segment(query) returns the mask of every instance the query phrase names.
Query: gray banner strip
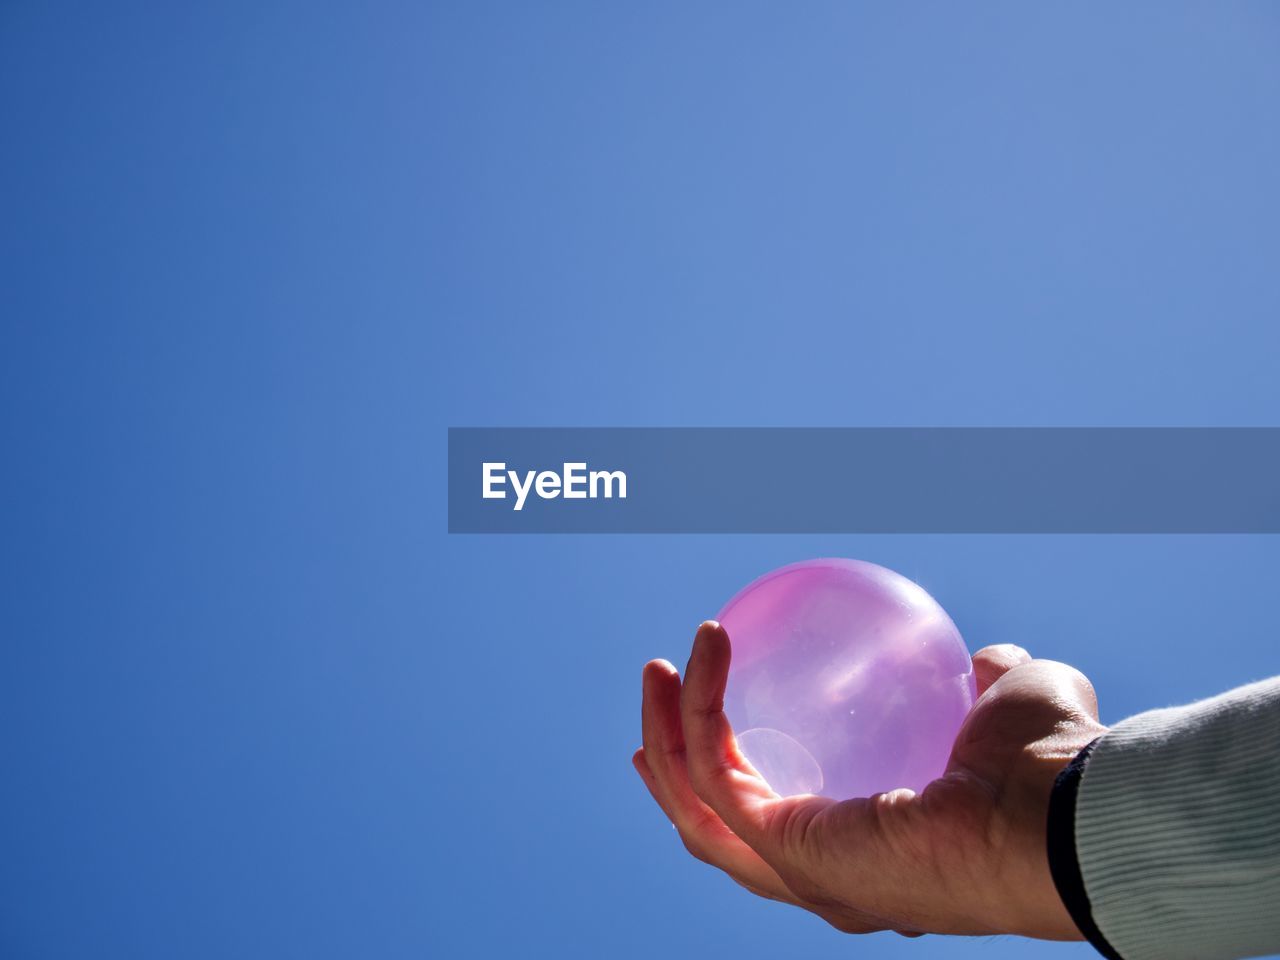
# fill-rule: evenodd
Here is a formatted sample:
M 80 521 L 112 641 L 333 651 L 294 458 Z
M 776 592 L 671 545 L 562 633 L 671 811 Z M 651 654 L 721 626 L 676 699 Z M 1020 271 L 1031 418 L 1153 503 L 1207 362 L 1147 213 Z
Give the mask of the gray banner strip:
M 450 428 L 449 433 L 449 531 L 456 533 L 796 533 L 806 532 L 923 533 L 1280 533 L 1280 428 Z

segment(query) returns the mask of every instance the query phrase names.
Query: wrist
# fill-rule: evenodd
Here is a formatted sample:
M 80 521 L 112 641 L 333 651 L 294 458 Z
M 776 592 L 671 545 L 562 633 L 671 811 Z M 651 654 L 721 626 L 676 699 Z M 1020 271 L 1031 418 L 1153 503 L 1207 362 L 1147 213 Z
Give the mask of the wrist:
M 1061 843 L 1069 843 L 1071 862 L 1074 867 L 1074 792 L 1066 793 L 1057 786 L 1073 763 L 1084 763 L 1082 755 L 1108 728 L 1093 721 L 1076 726 L 1067 734 L 1032 746 L 1024 772 L 1012 789 L 1011 804 L 1018 812 L 1018 847 L 1021 854 L 1011 859 L 1016 864 L 1006 885 L 1012 908 L 1013 932 L 1040 939 L 1077 941 L 1088 938 L 1089 930 L 1080 927 L 1078 910 L 1073 910 L 1071 901 L 1063 896 L 1063 888 L 1057 874 L 1063 861 Z

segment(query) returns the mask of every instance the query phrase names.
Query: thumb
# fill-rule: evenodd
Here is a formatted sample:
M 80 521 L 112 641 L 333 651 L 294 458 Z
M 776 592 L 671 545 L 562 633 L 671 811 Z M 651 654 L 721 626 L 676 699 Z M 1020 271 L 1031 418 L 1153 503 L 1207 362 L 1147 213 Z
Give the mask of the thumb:
M 1026 650 L 1014 644 L 998 644 L 985 647 L 977 652 L 972 659 L 978 696 L 982 696 L 993 683 L 1010 670 L 1019 665 L 1031 662 L 1032 658 Z

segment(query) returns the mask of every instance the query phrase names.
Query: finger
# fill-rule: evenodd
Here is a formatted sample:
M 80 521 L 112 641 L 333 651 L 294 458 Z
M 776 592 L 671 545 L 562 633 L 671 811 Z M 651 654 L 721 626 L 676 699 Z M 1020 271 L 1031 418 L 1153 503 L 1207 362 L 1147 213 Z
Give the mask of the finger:
M 890 926 L 877 916 L 876 901 L 884 898 L 884 879 L 875 868 L 877 864 L 895 867 L 882 848 L 885 827 L 877 818 L 873 800 L 863 799 L 840 803 L 815 795 L 779 797 L 742 757 L 723 707 L 731 656 L 730 638 L 719 624 L 708 621 L 699 629 L 681 690 L 680 703 L 688 772 L 694 792 L 732 831 L 774 869 L 801 904 L 846 932 L 869 932 Z M 844 850 L 856 850 L 861 866 L 841 880 L 838 891 L 832 890 L 830 864 Z
M 644 669 L 642 717 L 644 747 L 632 758 L 635 767 L 656 801 L 676 827 L 686 847 L 695 857 L 723 870 L 743 885 L 763 890 L 771 898 L 795 902 L 790 891 L 773 870 L 726 826 L 713 811 L 696 796 L 689 782 L 680 714 L 681 683 L 674 667 L 665 661 L 652 661 Z
M 663 775 L 672 766 L 684 767 L 685 745 L 679 711 L 680 679 L 675 667 L 666 660 L 654 660 L 645 665 L 642 675 L 642 733 L 643 743 L 650 766 L 656 774 Z
M 740 755 L 729 721 L 722 710 L 731 656 L 729 636 L 717 622 L 707 620 L 697 633 L 681 693 L 680 706 L 689 777 L 694 791 L 732 831 L 761 854 L 767 811 L 779 798 Z
M 850 933 L 876 932 L 885 929 L 884 923 L 863 915 L 834 910 L 827 906 L 804 901 L 750 848 L 724 826 L 714 813 L 696 798 L 686 784 L 684 792 L 708 816 L 701 829 L 691 829 L 688 825 L 690 818 L 695 817 L 691 809 L 682 810 L 668 799 L 668 794 L 656 780 L 642 748 L 633 755 L 633 764 L 655 800 L 677 828 L 686 847 L 695 857 L 721 869 L 736 883 L 761 898 L 799 907 L 815 914 L 843 932 Z
M 631 759 L 650 793 L 676 829 L 691 855 L 722 870 L 736 883 L 766 900 L 775 900 L 813 912 L 845 933 L 869 933 L 885 927 L 865 916 L 834 909 L 823 902 L 806 901 L 794 891 L 760 855 L 737 836 L 692 789 L 686 765 L 685 741 L 680 726 L 681 683 L 674 667 L 661 659 L 645 665 L 644 720 L 646 743 Z M 667 713 L 675 714 L 676 722 L 670 722 Z M 793 800 L 777 801 L 781 808 Z
M 651 769 L 642 748 L 633 755 L 633 764 L 650 793 L 676 829 L 687 850 L 696 858 L 723 871 L 738 884 L 764 898 L 798 905 L 799 901 L 771 868 L 737 837 L 707 808 L 695 797 L 687 786 L 682 790 L 672 790 L 660 782 Z
M 972 659 L 978 696 L 982 696 L 991 685 L 1012 668 L 1031 661 L 1031 656 L 1026 650 L 1019 646 L 1011 644 L 998 644 L 985 647 L 977 652 Z

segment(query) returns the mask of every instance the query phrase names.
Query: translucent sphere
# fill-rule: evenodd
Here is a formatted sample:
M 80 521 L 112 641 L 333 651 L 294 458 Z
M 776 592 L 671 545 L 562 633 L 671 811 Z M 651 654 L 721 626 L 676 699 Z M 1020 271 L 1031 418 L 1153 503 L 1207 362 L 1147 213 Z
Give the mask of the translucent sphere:
M 918 791 L 943 773 L 956 735 L 976 695 L 971 659 L 961 635 L 942 607 L 915 582 L 876 564 L 846 559 L 818 559 L 785 566 L 754 581 L 730 600 L 718 617 L 734 649 L 724 706 L 744 755 L 780 795 L 815 793 L 838 799 L 868 796 L 904 786 Z

